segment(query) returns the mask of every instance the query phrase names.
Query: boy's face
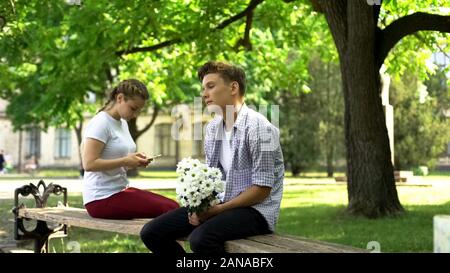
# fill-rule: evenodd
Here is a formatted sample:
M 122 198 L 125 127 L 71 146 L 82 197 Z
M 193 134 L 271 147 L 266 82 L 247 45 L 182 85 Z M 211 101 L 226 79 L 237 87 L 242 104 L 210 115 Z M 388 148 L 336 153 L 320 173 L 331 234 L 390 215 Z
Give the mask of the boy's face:
M 219 106 L 223 111 L 226 107 L 226 105 L 233 105 L 233 97 L 237 94 L 238 90 L 237 86 L 238 86 L 237 82 L 232 82 L 228 83 L 217 73 L 212 73 L 204 76 L 202 83 L 202 97 L 210 112 L 214 106 L 214 105 Z

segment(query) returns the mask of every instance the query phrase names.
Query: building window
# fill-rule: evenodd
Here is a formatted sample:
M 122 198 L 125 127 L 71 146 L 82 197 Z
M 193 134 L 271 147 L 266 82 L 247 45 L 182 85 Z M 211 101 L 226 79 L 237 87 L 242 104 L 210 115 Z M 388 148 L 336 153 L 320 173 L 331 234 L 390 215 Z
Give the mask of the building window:
M 26 135 L 25 143 L 26 147 L 25 151 L 26 155 L 25 154 L 26 158 L 30 158 L 34 156 L 36 158 L 40 158 L 41 143 L 40 138 L 41 132 L 39 128 L 34 127 L 27 130 Z
M 155 153 L 158 154 L 162 154 L 162 156 L 175 156 L 176 150 L 176 145 L 175 141 L 172 137 L 171 134 L 171 130 L 172 124 L 159 124 L 155 126 L 155 132 L 156 138 L 155 140 L 156 144 Z
M 71 156 L 71 132 L 69 129 L 63 128 L 57 128 L 55 131 L 55 147 L 54 151 L 55 155 L 55 158 L 70 158 Z

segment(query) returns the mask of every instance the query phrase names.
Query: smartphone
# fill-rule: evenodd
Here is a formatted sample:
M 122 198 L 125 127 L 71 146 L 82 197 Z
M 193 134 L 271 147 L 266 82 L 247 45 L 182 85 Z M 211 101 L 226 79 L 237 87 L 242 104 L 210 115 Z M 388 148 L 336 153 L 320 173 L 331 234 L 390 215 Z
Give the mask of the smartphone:
M 163 156 L 161 154 L 157 154 L 159 155 L 152 156 L 147 159 L 149 164 L 151 162 L 153 161 L 153 160 L 157 158 Z

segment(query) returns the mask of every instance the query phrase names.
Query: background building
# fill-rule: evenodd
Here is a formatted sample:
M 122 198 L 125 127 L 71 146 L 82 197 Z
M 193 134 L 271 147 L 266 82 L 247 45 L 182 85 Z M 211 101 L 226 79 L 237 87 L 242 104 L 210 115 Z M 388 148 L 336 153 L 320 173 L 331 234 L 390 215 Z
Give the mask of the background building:
M 79 149 L 75 130 L 73 129 L 50 127 L 46 132 L 36 127 L 30 127 L 26 130 L 13 132 L 13 127 L 5 112 L 7 104 L 6 100 L 0 100 L 0 147 L 11 160 L 15 169 L 20 168 L 24 170 L 27 164 L 33 163 L 31 161 L 37 160 L 39 168 L 69 168 L 78 169 L 80 165 Z M 172 136 L 171 131 L 174 124 L 174 118 L 167 114 L 160 113 L 151 128 L 138 138 L 137 143 L 138 151 L 151 155 L 162 154 L 162 157 L 157 160 L 151 165 L 153 168 L 166 169 L 172 169 L 176 167 L 177 162 L 184 157 L 190 156 L 204 160 L 203 140 L 195 140 L 191 137 L 194 126 L 205 126 L 206 122 L 199 124 L 191 124 L 192 128 L 183 128 L 184 137 L 177 142 Z M 150 115 L 143 114 L 138 119 L 138 128 L 141 128 L 150 121 Z M 87 117 L 83 124 L 85 127 L 91 117 Z

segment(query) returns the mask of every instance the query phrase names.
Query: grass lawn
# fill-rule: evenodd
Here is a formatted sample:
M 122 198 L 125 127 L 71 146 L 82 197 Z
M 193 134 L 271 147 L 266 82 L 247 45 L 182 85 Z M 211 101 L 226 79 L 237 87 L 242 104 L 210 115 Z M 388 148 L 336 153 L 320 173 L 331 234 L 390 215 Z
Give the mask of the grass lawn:
M 345 213 L 347 201 L 347 192 L 345 186 L 306 186 L 300 185 L 288 187 L 284 194 L 278 230 L 279 233 L 291 234 L 301 236 L 363 248 L 366 248 L 368 241 L 379 241 L 382 252 L 433 252 L 433 216 L 437 214 L 450 214 L 450 182 L 445 185 L 430 187 L 415 187 L 401 186 L 397 187 L 401 202 L 406 210 L 405 214 L 399 217 L 391 217 L 380 219 L 366 219 L 362 217 L 351 217 Z
M 448 176 L 439 176 L 437 177 L 425 177 L 424 181 L 442 182 L 429 187 L 398 186 L 399 197 L 406 210 L 405 214 L 400 217 L 371 220 L 360 217 L 351 217 L 346 214 L 347 193 L 345 185 L 316 185 L 286 184 L 281 207 L 281 212 L 277 232 L 283 234 L 289 234 L 364 248 L 370 240 L 380 242 L 381 252 L 433 252 L 433 216 L 437 214 L 450 214 L 450 182 Z M 50 252 L 70 252 L 68 246 L 70 241 L 75 241 L 80 243 L 81 252 L 148 252 L 137 236 L 125 235 L 73 227 L 69 231 L 69 236 L 65 238 L 56 238 L 51 240 Z M 13 217 L 9 211 L 13 205 L 13 199 L 0 199 L 0 241 L 12 240 Z M 72 194 L 69 198 L 69 205 L 76 207 L 82 207 L 82 199 L 80 195 Z M 176 194 L 172 189 L 163 191 L 154 191 L 174 199 Z M 56 201 L 52 198 L 50 205 Z M 286 181 L 292 181 L 289 177 Z

